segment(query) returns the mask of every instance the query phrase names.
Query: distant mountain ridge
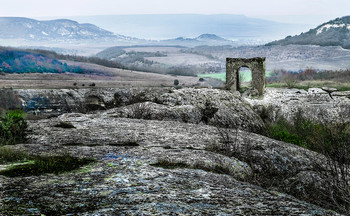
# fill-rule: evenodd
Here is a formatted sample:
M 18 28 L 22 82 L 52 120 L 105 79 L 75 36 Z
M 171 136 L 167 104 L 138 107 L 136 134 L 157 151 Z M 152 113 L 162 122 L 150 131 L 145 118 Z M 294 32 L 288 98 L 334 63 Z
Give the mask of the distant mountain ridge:
M 328 22 L 324 23 L 313 29 L 311 29 L 307 32 L 296 36 L 289 36 L 284 39 L 272 42 L 266 45 L 293 45 L 291 44 L 300 45 L 309 45 L 332 46 L 340 46 L 346 49 L 350 49 L 350 16 L 344 16 L 346 17 L 337 18 Z
M 98 27 L 92 24 L 81 24 L 75 21 L 66 19 L 62 19 L 45 21 L 38 21 L 38 20 L 20 17 L 0 17 L 0 39 L 20 39 L 40 41 L 49 41 L 82 40 L 111 39 L 126 38 L 125 36 L 117 35 L 111 32 Z
M 44 21 L 20 17 L 0 17 L 0 45 L 5 46 L 24 47 L 22 48 L 30 47 L 36 49 L 48 49 L 67 54 L 76 54 L 78 51 L 80 55 L 87 55 L 96 54 L 96 50 L 100 51 L 106 48 L 116 46 L 152 45 L 157 45 L 184 46 L 191 47 L 205 45 L 240 45 L 244 44 L 247 45 L 247 41 L 236 41 L 228 40 L 213 34 L 206 33 L 194 38 L 189 38 L 179 37 L 174 39 L 156 40 L 148 40 L 125 36 L 101 28 L 95 25 L 86 23 L 82 24 L 72 20 L 64 19 L 48 20 Z
M 177 40 L 182 41 L 180 40 L 189 41 L 187 40 L 194 41 L 231 41 L 226 39 L 225 39 L 214 34 L 210 34 L 206 33 L 208 34 L 203 34 L 199 36 L 194 38 L 190 38 L 180 37 L 173 39 L 169 39 L 172 40 Z
M 110 15 L 86 16 L 66 17 L 81 22 L 92 23 L 110 31 L 120 34 L 133 36 L 139 38 L 154 40 L 166 40 L 180 36 L 186 38 L 193 38 L 204 33 L 209 33 L 219 35 L 224 38 L 232 40 L 260 40 L 269 41 L 284 37 L 291 34 L 296 34 L 312 27 L 308 24 L 298 24 L 282 23 L 261 19 L 232 14 L 214 14 L 210 15 L 196 14 L 143 14 L 139 15 Z
M 208 34 L 204 34 L 197 36 L 199 37 L 191 38 L 180 37 L 173 39 L 159 41 L 160 44 L 167 45 L 185 45 L 189 46 L 208 45 L 236 45 L 234 41 L 223 38 L 214 34 L 210 34 L 206 33 Z

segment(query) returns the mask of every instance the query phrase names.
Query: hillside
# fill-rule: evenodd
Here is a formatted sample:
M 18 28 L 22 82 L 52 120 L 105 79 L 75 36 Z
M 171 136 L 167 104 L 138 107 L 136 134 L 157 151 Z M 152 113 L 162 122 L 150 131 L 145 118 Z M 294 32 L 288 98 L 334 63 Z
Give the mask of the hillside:
M 52 58 L 39 54 L 30 52 L 15 50 L 5 50 L 0 52 L 0 71 L 7 73 L 25 73 L 29 72 L 52 73 L 60 73 L 64 72 L 83 73 L 82 68 L 73 66 L 68 66 L 67 64 Z
M 20 39 L 40 41 L 53 41 L 76 40 L 82 40 L 105 39 L 113 39 L 119 37 L 111 32 L 103 29 L 91 24 L 81 24 L 75 21 L 66 19 L 62 19 L 45 21 L 41 21 L 27 18 L 13 17 L 0 17 L 0 38 L 5 39 Z
M 292 44 L 299 45 L 309 45 L 332 46 L 340 46 L 347 49 L 350 49 L 350 16 L 346 16 L 344 17 L 335 19 L 321 25 L 313 29 L 311 29 L 307 32 L 296 36 L 288 36 L 284 39 L 272 42 L 266 45 L 288 45 Z
M 90 56 L 106 48 L 116 44 L 120 44 L 124 45 L 137 42 L 140 40 L 125 36 L 108 31 L 89 23 L 79 23 L 75 21 L 67 19 L 47 20 L 38 20 L 21 17 L 0 17 L 0 46 L 5 46 L 38 49 L 46 49 L 65 54 Z
M 74 55 L 67 55 L 59 54 L 55 52 L 47 50 L 35 49 L 23 49 L 11 47 L 4 47 L 0 46 L 0 72 L 11 73 L 30 73 L 34 72 L 45 73 L 62 73 L 66 72 L 79 73 L 89 74 L 93 73 L 96 74 L 103 73 L 102 71 L 91 69 L 85 66 L 86 63 L 91 63 L 107 67 L 114 68 L 121 68 L 122 66 L 116 62 L 106 60 L 95 57 L 86 57 Z M 66 65 L 69 60 L 70 64 Z M 81 65 L 77 66 L 78 62 Z
M 293 45 L 283 46 L 249 46 L 245 47 L 223 46 L 199 46 L 191 48 L 175 46 L 147 46 L 111 47 L 97 54 L 97 57 L 120 64 L 124 67 L 129 69 L 159 73 L 175 74 L 180 75 L 192 75 L 214 73 L 225 73 L 226 69 L 226 57 L 239 58 L 251 58 L 259 56 L 266 56 L 266 70 L 271 71 L 277 69 L 284 69 L 290 71 L 299 71 L 311 67 L 318 70 L 341 70 L 350 68 L 350 50 L 344 49 L 340 47 L 334 47 L 330 46 L 324 47 L 312 45 Z

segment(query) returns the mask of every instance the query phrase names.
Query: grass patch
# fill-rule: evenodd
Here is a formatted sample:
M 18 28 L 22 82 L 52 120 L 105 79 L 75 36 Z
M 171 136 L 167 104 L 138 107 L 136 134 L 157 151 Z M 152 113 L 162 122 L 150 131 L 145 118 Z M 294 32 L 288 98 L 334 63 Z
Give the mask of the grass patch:
M 225 82 L 226 80 L 226 73 L 215 73 L 211 74 L 199 74 L 198 77 L 203 78 L 207 78 L 205 77 L 217 79 L 221 80 Z
M 140 145 L 135 141 L 124 141 L 126 142 L 113 143 L 109 143 L 105 145 L 112 146 L 126 146 L 135 147 Z M 62 145 L 65 146 L 85 146 L 92 147 L 97 146 L 101 146 L 104 144 L 91 144 L 77 143 L 73 142 L 71 143 L 66 143 Z
M 71 123 L 69 122 L 60 122 L 60 123 L 54 126 L 55 127 L 64 128 L 71 129 L 76 127 Z
M 31 158 L 28 153 L 18 150 L 14 150 L 8 147 L 0 147 L 0 163 L 6 163 L 24 161 L 28 160 Z
M 175 162 L 175 163 L 167 161 L 158 161 L 157 163 L 151 164 L 151 166 L 164 168 L 167 169 L 171 169 L 186 168 L 190 168 L 190 166 L 184 163 L 180 162 Z
M 293 88 L 299 89 L 303 89 L 307 91 L 310 88 L 321 88 L 325 86 L 332 88 L 335 88 L 339 91 L 350 91 L 350 83 L 343 83 L 339 82 L 327 81 L 314 80 L 312 81 L 304 81 L 298 82 L 293 85 Z M 280 88 L 286 88 L 288 87 L 286 83 L 282 82 L 275 82 L 267 85 L 267 87 Z
M 58 174 L 75 170 L 83 166 L 91 163 L 96 161 L 95 159 L 85 158 L 79 158 L 73 157 L 67 154 L 60 156 L 31 156 L 25 153 L 14 150 L 6 149 L 1 149 L 2 150 L 0 153 L 1 162 L 13 162 L 17 161 L 26 162 L 18 165 L 14 165 L 5 170 L 0 171 L 0 175 L 3 175 L 9 177 L 18 177 L 38 175 L 49 173 Z M 15 158 L 11 158 L 12 155 Z
M 185 163 L 181 162 L 177 162 L 161 161 L 156 162 L 158 163 L 151 164 L 151 166 L 158 167 L 166 169 L 186 169 L 184 168 L 193 169 L 197 169 L 202 170 L 208 172 L 219 174 L 226 174 L 230 175 L 231 174 L 229 168 L 224 167 L 220 164 L 215 163 L 213 166 L 206 166 L 198 164 L 193 164 L 195 165 L 191 166 Z
M 201 74 L 197 75 L 198 77 L 203 78 L 207 77 L 210 78 L 218 79 L 224 82 L 226 82 L 226 71 L 225 73 L 221 73 L 205 74 Z M 252 79 L 252 73 L 247 73 L 244 71 L 240 71 L 240 76 L 243 77 L 244 77 L 243 82 L 250 82 Z M 266 71 L 266 77 L 269 77 L 271 73 L 270 71 Z

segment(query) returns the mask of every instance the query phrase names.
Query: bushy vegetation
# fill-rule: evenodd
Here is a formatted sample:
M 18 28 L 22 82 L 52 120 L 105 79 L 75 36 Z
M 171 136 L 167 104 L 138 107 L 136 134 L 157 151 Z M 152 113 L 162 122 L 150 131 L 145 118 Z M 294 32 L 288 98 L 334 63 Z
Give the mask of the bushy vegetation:
M 314 126 L 311 122 L 301 118 L 302 117 L 299 117 L 294 120 L 294 123 L 291 123 L 287 121 L 287 120 L 283 118 L 279 118 L 276 122 L 272 123 L 267 123 L 265 128 L 264 135 L 275 139 L 294 144 L 301 146 L 306 147 L 306 138 L 308 131 L 307 130 Z
M 275 122 L 271 123 L 266 123 L 266 125 L 264 134 L 269 137 L 279 140 L 295 144 L 309 149 L 318 152 L 323 153 L 330 156 L 335 160 L 345 160 L 338 157 L 332 156 L 336 153 L 335 150 L 341 147 L 344 151 L 349 153 L 347 161 L 350 165 L 350 123 L 341 123 L 330 125 L 323 124 L 319 123 L 315 123 L 307 119 L 302 116 L 301 111 L 299 111 L 295 116 L 292 122 L 286 120 L 285 118 L 281 117 Z
M 350 127 L 350 123 L 340 123 L 332 125 L 319 124 L 306 119 L 299 112 L 291 123 L 282 117 L 274 123 L 268 123 L 266 126 L 265 135 L 278 140 L 298 145 L 323 154 L 325 158 L 321 163 L 318 161 L 314 161 L 314 166 L 320 176 L 325 180 L 323 184 L 329 194 L 326 201 L 324 200 L 318 200 L 317 203 L 330 208 L 335 208 L 340 211 L 345 212 L 349 212 L 350 208 Z
M 1 97 L 0 104 L 0 116 L 7 110 L 12 110 L 20 107 L 20 102 L 19 97 L 17 93 L 11 89 L 7 89 L 3 88 L 4 89 L 0 89 L 0 99 Z
M 318 156 L 314 158 L 310 158 L 312 170 L 316 177 L 312 181 L 319 181 L 318 189 L 311 185 L 305 185 L 308 194 L 307 199 L 313 203 L 328 209 L 334 210 L 340 213 L 348 214 L 350 210 L 350 124 L 346 123 L 331 125 L 318 124 L 306 119 L 299 113 L 292 122 L 288 121 L 282 117 L 276 122 L 266 124 L 266 128 L 261 133 L 272 138 L 304 147 L 322 154 L 323 156 Z M 285 191 L 290 185 L 284 181 L 293 174 L 277 171 L 272 163 L 268 161 L 260 163 L 262 167 L 253 165 L 257 162 L 254 159 L 255 152 L 259 147 L 251 143 L 246 136 L 238 138 L 238 130 L 233 130 L 217 127 L 218 131 L 221 138 L 219 143 L 215 142 L 205 150 L 218 153 L 230 157 L 234 157 L 250 164 L 255 174 L 243 180 L 267 188 L 273 188 L 274 190 Z M 301 191 L 292 192 L 288 192 L 298 196 Z M 241 139 L 245 140 L 244 145 L 240 145 Z
M 1 118 L 0 127 L 0 146 L 3 145 L 12 145 L 17 143 L 24 142 L 26 139 L 26 131 L 28 126 L 26 121 L 24 118 L 24 112 L 20 110 L 15 110 L 11 111 L 7 111 Z

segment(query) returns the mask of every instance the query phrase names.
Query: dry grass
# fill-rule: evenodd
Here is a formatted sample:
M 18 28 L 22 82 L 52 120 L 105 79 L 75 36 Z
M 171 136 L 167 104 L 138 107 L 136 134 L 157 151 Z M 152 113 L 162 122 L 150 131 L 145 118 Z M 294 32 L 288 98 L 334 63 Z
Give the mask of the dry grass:
M 293 87 L 295 88 L 308 90 L 306 89 L 311 88 L 320 88 L 325 86 L 335 88 L 339 90 L 340 91 L 350 91 L 350 83 L 344 82 L 330 81 L 314 80 L 310 80 L 308 81 L 300 81 L 295 83 Z M 274 82 L 276 83 L 271 83 L 266 86 L 268 87 L 284 88 L 288 87 L 286 83 L 284 82 Z
M 91 69 L 98 71 L 98 75 L 74 74 L 69 73 L 61 74 L 44 74 L 38 73 L 16 74 L 7 74 L 0 77 L 0 88 L 15 88 L 19 89 L 26 88 L 44 89 L 49 88 L 57 89 L 68 88 L 94 88 L 89 84 L 95 83 L 97 87 L 131 87 L 135 86 L 146 87 L 169 86 L 173 86 L 174 79 L 178 79 L 180 83 L 186 86 L 192 86 L 198 83 L 198 77 L 179 76 L 173 77 L 175 76 L 167 75 L 132 71 L 128 70 L 111 68 L 85 63 L 82 65 L 83 71 L 85 67 Z

